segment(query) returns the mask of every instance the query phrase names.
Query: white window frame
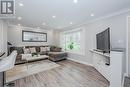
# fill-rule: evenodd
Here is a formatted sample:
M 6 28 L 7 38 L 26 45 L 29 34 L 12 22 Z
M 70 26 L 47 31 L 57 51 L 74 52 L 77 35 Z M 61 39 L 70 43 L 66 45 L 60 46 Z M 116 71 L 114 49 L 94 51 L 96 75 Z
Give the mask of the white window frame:
M 80 51 L 70 51 L 62 50 L 69 53 L 70 53 L 82 55 L 85 55 L 85 33 L 84 35 L 85 31 L 86 30 L 79 28 L 81 29 L 75 29 L 62 32 L 61 33 L 60 38 L 61 36 L 60 41 L 60 46 L 63 47 L 63 40 L 62 42 L 63 38 L 63 35 L 68 33 L 72 33 L 80 31 L 82 33 L 80 34 L 81 36 L 80 35 L 81 40 L 80 47 Z

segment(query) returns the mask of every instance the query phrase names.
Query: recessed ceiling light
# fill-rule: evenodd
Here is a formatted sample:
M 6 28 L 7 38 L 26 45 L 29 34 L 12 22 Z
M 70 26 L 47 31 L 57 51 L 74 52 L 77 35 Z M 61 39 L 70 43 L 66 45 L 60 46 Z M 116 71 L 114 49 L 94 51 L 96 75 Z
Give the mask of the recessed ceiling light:
M 19 3 L 19 6 L 23 6 L 23 3 Z
M 21 26 L 21 24 L 18 24 L 18 26 Z
M 56 18 L 56 16 L 52 16 L 52 18 Z
M 73 22 L 70 22 L 70 24 L 73 24 Z
M 95 16 L 93 13 L 91 15 L 92 17 Z
M 73 0 L 74 3 L 78 3 L 78 0 Z
M 42 23 L 42 25 L 46 25 L 46 23 Z
M 19 20 L 20 20 L 23 18 L 21 17 L 16 18 Z

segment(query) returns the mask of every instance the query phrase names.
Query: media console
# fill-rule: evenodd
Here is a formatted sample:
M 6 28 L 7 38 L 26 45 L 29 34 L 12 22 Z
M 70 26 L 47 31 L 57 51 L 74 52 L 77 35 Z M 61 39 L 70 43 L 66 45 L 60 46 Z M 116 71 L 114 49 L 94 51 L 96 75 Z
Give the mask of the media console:
M 110 54 L 108 53 L 104 53 L 93 50 L 90 50 L 91 54 L 92 52 L 93 58 L 93 66 L 106 78 L 109 82 L 110 80 Z
M 112 50 L 109 55 L 109 53 L 104 53 L 93 50 L 90 50 L 91 54 L 92 52 L 93 58 L 93 66 L 107 79 L 110 83 L 110 87 L 123 87 L 123 74 L 125 73 L 123 67 L 124 69 L 124 62 L 123 60 L 124 56 L 124 52 L 122 51 L 116 50 Z

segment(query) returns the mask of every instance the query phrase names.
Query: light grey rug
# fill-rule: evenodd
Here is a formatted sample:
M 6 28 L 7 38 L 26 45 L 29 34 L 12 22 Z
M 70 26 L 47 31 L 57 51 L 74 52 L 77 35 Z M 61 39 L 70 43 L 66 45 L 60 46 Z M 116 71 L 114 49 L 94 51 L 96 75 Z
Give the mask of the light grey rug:
M 28 76 L 42 72 L 48 70 L 55 68 L 60 66 L 60 65 L 48 60 L 42 60 L 44 61 L 40 61 L 26 64 L 18 65 L 17 65 L 12 69 L 6 72 L 6 80 L 7 84 L 9 82 L 15 81 L 15 80 L 23 78 Z

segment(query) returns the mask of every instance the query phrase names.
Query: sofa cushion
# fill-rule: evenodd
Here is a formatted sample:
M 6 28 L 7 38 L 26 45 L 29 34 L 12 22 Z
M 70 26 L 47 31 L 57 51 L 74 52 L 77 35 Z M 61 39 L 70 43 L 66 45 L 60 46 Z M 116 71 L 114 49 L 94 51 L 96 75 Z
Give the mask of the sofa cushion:
M 65 52 L 50 52 L 47 54 L 51 57 L 56 57 L 54 58 L 59 57 L 67 57 L 67 53 Z
M 46 47 L 46 51 L 49 52 L 50 52 L 50 47 L 48 47 L 50 46 Z
M 60 47 L 52 46 L 50 50 L 52 52 L 61 52 L 61 48 Z
M 61 52 L 61 48 L 55 48 L 54 50 L 53 48 L 53 52 Z
M 56 55 L 63 54 L 61 55 L 66 54 L 68 53 L 66 52 L 48 52 L 48 54 Z
M 36 51 L 35 47 L 31 47 L 33 48 L 29 48 L 31 53 L 36 53 Z
M 46 47 L 40 47 L 40 52 L 46 52 L 47 51 Z
M 23 47 L 10 47 L 9 52 L 11 53 L 15 50 L 17 50 L 18 55 L 21 54 L 25 53 L 24 52 Z
M 40 52 L 40 47 L 42 46 L 25 46 L 25 48 L 35 48 L 36 52 Z
M 62 60 L 67 58 L 67 53 L 65 52 L 49 52 L 48 55 L 49 55 L 49 59 L 53 61 L 57 61 Z
M 21 60 L 22 58 L 22 60 L 26 60 L 27 57 L 32 57 L 32 54 L 21 54 L 22 56 Z
M 47 52 L 42 51 L 44 52 L 40 52 L 37 54 L 43 55 L 47 55 Z
M 30 54 L 31 52 L 29 48 L 24 48 L 23 51 L 24 49 L 24 54 Z

